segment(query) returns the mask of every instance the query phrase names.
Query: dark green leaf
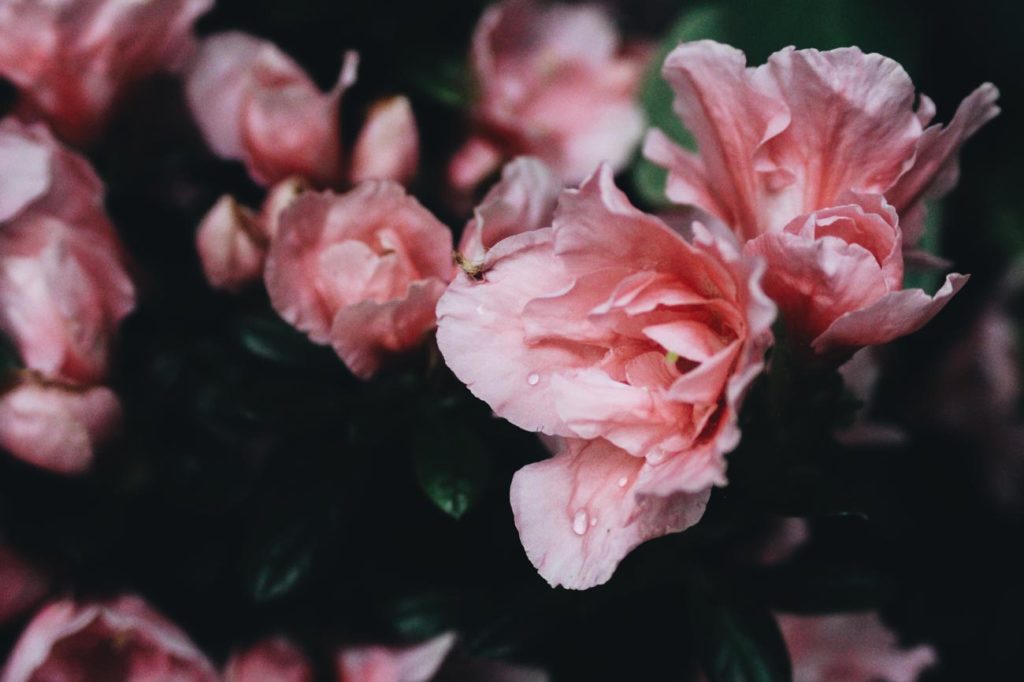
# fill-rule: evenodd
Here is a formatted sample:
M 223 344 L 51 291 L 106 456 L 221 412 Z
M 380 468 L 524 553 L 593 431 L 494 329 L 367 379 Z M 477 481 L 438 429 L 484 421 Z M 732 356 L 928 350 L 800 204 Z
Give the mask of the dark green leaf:
M 710 682 L 788 682 L 792 680 L 792 671 L 788 653 L 774 617 L 764 604 L 739 589 L 738 585 L 714 579 L 702 569 L 694 569 L 689 576 L 687 593 L 691 631 L 696 643 L 703 668 Z
M 416 475 L 420 486 L 427 495 L 441 510 L 457 519 L 464 515 L 477 501 L 487 484 L 490 474 L 490 464 L 486 449 L 478 437 L 466 426 L 458 421 L 439 419 L 421 426 L 414 445 L 414 458 Z

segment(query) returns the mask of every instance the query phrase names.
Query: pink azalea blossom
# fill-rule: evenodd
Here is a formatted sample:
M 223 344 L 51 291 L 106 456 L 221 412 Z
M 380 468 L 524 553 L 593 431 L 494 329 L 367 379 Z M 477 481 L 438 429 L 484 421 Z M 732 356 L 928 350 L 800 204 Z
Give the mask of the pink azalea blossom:
M 50 579 L 47 574 L 21 556 L 11 548 L 0 543 L 0 626 L 6 625 L 10 621 L 22 614 L 42 600 L 50 588 Z
M 476 276 L 459 275 L 438 303 L 438 345 L 453 372 L 500 416 L 525 429 L 568 439 L 555 458 L 523 468 L 513 480 L 511 499 L 521 537 L 529 557 L 549 583 L 584 589 L 608 580 L 620 560 L 643 540 L 684 529 L 698 520 L 710 487 L 726 483 L 724 455 L 739 442 L 736 414 L 744 390 L 760 370 L 776 309 L 760 290 L 761 268 L 741 254 L 732 242 L 695 223 L 692 245 L 658 219 L 636 210 L 613 184 L 611 167 L 604 165 L 578 189 L 563 194 L 551 227 L 513 235 L 491 248 Z
M 900 648 L 896 639 L 874 613 L 818 616 L 779 615 L 778 620 L 792 660 L 794 682 L 915 682 L 924 669 L 936 663 L 936 655 L 929 646 L 920 646 L 909 649 Z
M 330 185 L 340 181 L 341 159 L 339 107 L 342 94 L 355 80 L 357 59 L 354 53 L 348 53 L 336 86 L 327 93 L 321 92 L 299 65 L 270 42 L 239 32 L 229 32 L 208 37 L 203 42 L 188 75 L 186 89 L 191 108 L 210 148 L 221 157 L 243 161 L 252 177 L 261 184 L 270 185 L 291 175 L 300 175 L 318 184 Z
M 367 646 L 342 648 L 336 657 L 337 675 L 338 682 L 546 682 L 549 677 L 541 671 L 494 662 L 456 656 L 450 658 L 450 653 L 455 643 L 455 634 L 445 633 L 420 644 L 404 647 Z
M 662 73 L 676 94 L 675 109 L 698 142 L 699 155 L 678 147 L 657 129 L 648 134 L 644 154 L 670 171 L 665 193 L 675 202 L 695 205 L 724 221 L 744 239 L 782 230 L 796 217 L 839 205 L 847 192 L 884 195 L 902 217 L 911 245 L 920 232 L 921 200 L 941 195 L 956 183 L 958 148 L 979 128 L 998 113 L 998 91 L 990 84 L 984 84 L 964 100 L 950 125 L 925 128 L 935 111 L 931 101 L 922 95 L 918 110 L 914 109 L 915 90 L 910 79 L 898 62 L 851 47 L 827 51 L 785 49 L 772 55 L 764 66 L 748 68 L 742 51 L 706 40 L 680 45 L 666 59 Z
M 100 133 L 115 106 L 131 86 L 153 73 L 178 67 L 193 46 L 192 27 L 195 20 L 213 5 L 213 0 L 150 0 L 146 2 L 128 2 L 121 0 L 0 0 L 0 75 L 12 81 L 20 91 L 19 109 L 24 116 L 45 118 L 62 138 L 74 143 L 87 142 Z
M 224 673 L 224 682 L 314 682 L 314 671 L 310 662 L 299 649 L 285 638 L 276 637 L 261 641 L 243 651 L 234 653 L 229 660 Z
M 648 59 L 648 50 L 623 45 L 611 18 L 598 5 L 552 5 L 544 8 L 531 0 L 506 0 L 486 10 L 474 33 L 471 58 L 479 95 L 473 105 L 474 134 L 452 160 L 449 176 L 456 188 L 472 188 L 498 167 L 503 159 L 519 154 L 535 155 L 544 161 L 567 183 L 578 183 L 603 161 L 620 170 L 628 161 L 643 132 L 644 117 L 635 99 Z
M 51 383 L 36 377 L 26 376 L 19 384 L 8 389 L 0 395 L 0 446 L 21 459 L 39 467 L 66 474 L 82 473 L 91 465 L 97 448 L 108 440 L 119 428 L 122 412 L 117 396 L 105 386 L 79 386 Z
M 544 163 L 534 157 L 520 157 L 506 164 L 502 172 L 501 181 L 495 184 L 476 208 L 473 217 L 464 230 L 459 246 L 460 255 L 464 262 L 478 266 L 483 264 L 487 250 L 505 238 L 523 232 L 549 226 L 562 188 L 562 182 Z
M 134 307 L 134 288 L 121 261 L 121 248 L 102 207 L 102 186 L 85 161 L 57 144 L 43 126 L 27 127 L 9 119 L 0 124 L 0 166 L 12 169 L 12 176 L 0 181 L 0 274 L 0 329 L 13 340 L 27 366 L 51 378 L 90 383 L 101 379 L 105 374 L 111 342 L 118 324 Z
M 389 181 L 366 181 L 344 195 L 310 192 L 299 197 L 281 214 L 279 230 L 269 249 L 264 278 L 274 307 L 282 317 L 317 343 L 331 344 L 351 371 L 362 378 L 370 378 L 388 356 L 414 348 L 435 325 L 434 308 L 451 274 L 452 233 L 396 183 Z
M 69 600 L 53 602 L 40 611 L 21 635 L 0 678 L 4 682 L 47 682 L 53 680 L 92 680 L 108 682 L 148 682 L 154 680 L 173 680 L 177 682 L 215 682 L 218 678 L 212 666 L 187 636 L 138 597 L 126 596 L 111 601 L 98 603 L 79 603 Z
M 967 276 L 951 275 L 934 297 L 919 289 L 903 290 L 904 263 L 901 232 L 895 210 L 879 195 L 851 195 L 842 198 L 846 204 L 795 218 L 782 231 L 764 233 L 748 242 L 744 249 L 765 259 L 768 265 L 763 283 L 766 292 L 778 305 L 793 344 L 798 347 L 810 345 L 817 353 L 837 353 L 845 358 L 859 347 L 884 343 L 917 330 L 930 320 L 967 281 Z

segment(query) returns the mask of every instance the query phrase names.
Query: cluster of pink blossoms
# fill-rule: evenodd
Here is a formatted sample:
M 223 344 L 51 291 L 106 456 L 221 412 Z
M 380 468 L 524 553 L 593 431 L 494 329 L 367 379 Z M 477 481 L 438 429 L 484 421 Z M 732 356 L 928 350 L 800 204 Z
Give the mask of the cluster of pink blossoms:
M 461 192 L 478 186 L 510 159 L 466 226 L 453 263 L 453 233 L 404 189 L 418 173 L 419 137 L 408 98 L 382 100 L 368 112 L 351 152 L 342 149 L 339 118 L 342 94 L 356 82 L 357 56 L 346 55 L 336 87 L 323 93 L 292 59 L 266 41 L 236 32 L 194 42 L 191 27 L 210 0 L 0 2 L 0 72 L 19 89 L 18 117 L 0 122 L 0 329 L 14 343 L 23 365 L 0 397 L 0 446 L 28 462 L 64 473 L 81 472 L 118 423 L 118 399 L 104 384 L 118 325 L 136 304 L 129 261 L 103 208 L 103 186 L 85 159 L 56 140 L 79 144 L 97 136 L 131 85 L 159 70 L 182 70 L 194 118 L 213 153 L 243 163 L 254 181 L 270 190 L 259 212 L 225 197 L 208 213 L 197 234 L 198 252 L 211 286 L 232 291 L 262 280 L 279 315 L 318 344 L 331 345 L 354 374 L 368 380 L 395 356 L 420 346 L 433 330 L 447 365 L 497 416 L 552 438 L 554 457 L 522 468 L 511 481 L 511 505 L 526 554 L 549 584 L 581 589 L 604 583 L 637 544 L 697 524 L 714 487 L 727 485 L 726 456 L 741 440 L 738 418 L 744 394 L 763 369 L 778 314 L 793 349 L 816 362 L 839 364 L 861 347 L 884 343 L 921 328 L 968 279 L 952 273 L 935 295 L 903 287 L 905 268 L 923 232 L 925 201 L 939 197 L 956 183 L 959 146 L 998 112 L 995 87 L 985 84 L 965 99 L 948 125 L 931 124 L 935 108 L 894 61 L 853 48 L 828 51 L 784 49 L 753 69 L 734 48 L 708 41 L 680 45 L 664 62 L 663 75 L 676 93 L 675 109 L 700 146 L 697 153 L 680 148 L 656 129 L 647 133 L 643 154 L 668 170 L 667 199 L 696 208 L 700 218 L 680 231 L 635 207 L 613 182 L 645 132 L 636 90 L 651 53 L 647 46 L 622 44 L 606 13 L 590 5 L 542 8 L 523 0 L 502 3 L 485 12 L 473 40 L 472 64 L 478 85 L 470 136 L 450 161 L 450 183 Z M 135 597 L 104 603 L 53 602 L 34 618 L 3 673 L 3 682 L 51 679 L 219 679 L 220 675 L 183 633 Z M 455 641 L 446 635 L 411 649 L 341 648 L 336 661 L 339 680 L 433 680 Z M 226 680 L 313 679 L 309 661 L 287 640 L 270 640 L 230 659 Z M 846 635 L 790 619 L 782 623 L 795 658 L 816 656 Z M 849 680 L 886 673 L 894 680 L 912 679 L 932 654 L 918 649 L 898 664 L 854 671 Z M 536 671 L 491 671 L 486 663 L 455 661 L 461 679 L 545 679 Z M 13 613 L 45 593 L 45 580 L 27 576 L 1 605 Z M 825 664 L 804 678 L 838 680 Z M 87 671 L 79 651 L 97 654 Z

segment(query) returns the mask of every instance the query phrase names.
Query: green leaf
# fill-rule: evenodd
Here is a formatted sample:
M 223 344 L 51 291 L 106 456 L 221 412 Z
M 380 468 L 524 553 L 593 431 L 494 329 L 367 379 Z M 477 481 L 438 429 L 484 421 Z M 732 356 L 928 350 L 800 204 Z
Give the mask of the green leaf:
M 478 500 L 489 481 L 491 470 L 488 453 L 482 441 L 464 424 L 456 420 L 443 418 L 421 425 L 414 444 L 414 466 L 419 485 L 435 505 L 443 511 L 456 519 L 461 518 Z
M 251 595 L 255 602 L 262 603 L 279 600 L 291 594 L 306 581 L 313 566 L 316 552 L 313 539 L 309 534 L 298 528 L 292 528 L 283 533 L 256 555 L 249 581 Z
M 724 10 L 720 6 L 707 5 L 692 8 L 682 13 L 673 24 L 654 59 L 641 89 L 641 104 L 650 126 L 661 129 L 668 136 L 684 146 L 692 149 L 696 146 L 692 136 L 683 126 L 673 109 L 673 93 L 661 75 L 661 66 L 669 52 L 681 43 L 704 38 L 723 39 L 726 31 Z M 653 206 L 669 205 L 664 195 L 666 171 L 641 157 L 634 165 L 631 173 L 633 182 L 644 201 Z
M 764 604 L 742 591 L 737 584 L 714 579 L 703 569 L 694 569 L 688 577 L 687 591 L 690 626 L 704 671 L 710 682 L 792 682 L 792 672 L 788 652 L 774 617 Z

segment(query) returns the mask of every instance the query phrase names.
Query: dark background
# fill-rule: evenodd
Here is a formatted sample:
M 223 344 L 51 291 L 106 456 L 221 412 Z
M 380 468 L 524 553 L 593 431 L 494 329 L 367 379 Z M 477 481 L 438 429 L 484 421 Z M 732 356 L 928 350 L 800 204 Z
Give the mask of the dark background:
M 824 48 L 852 44 L 896 58 L 938 106 L 938 121 L 948 121 L 960 100 L 986 79 L 1001 87 L 1003 114 L 966 146 L 960 185 L 945 199 L 936 235 L 940 251 L 973 279 L 936 321 L 919 334 L 889 347 L 875 417 L 908 429 L 908 444 L 883 450 L 840 450 L 824 436 L 844 404 L 833 379 L 814 376 L 791 390 L 783 424 L 769 426 L 746 414 L 744 446 L 732 457 L 732 487 L 715 493 L 705 521 L 687 533 L 647 543 L 626 559 L 610 584 L 580 594 L 547 588 L 524 557 L 508 508 L 507 485 L 514 470 L 545 455 L 533 437 L 491 417 L 447 372 L 431 347 L 365 385 L 352 378 L 330 350 L 315 347 L 276 318 L 259 286 L 236 297 L 215 293 L 204 283 L 193 245 L 194 226 L 222 192 L 256 206 L 262 194 L 239 165 L 216 160 L 204 147 L 173 78 L 159 77 L 141 85 L 103 139 L 86 152 L 108 185 L 108 207 L 135 261 L 142 302 L 123 328 L 113 385 L 125 402 L 126 435 L 104 453 L 91 477 L 67 480 L 0 457 L 0 524 L 7 541 L 56 571 L 59 590 L 91 598 L 137 590 L 177 622 L 214 658 L 266 634 L 284 633 L 301 642 L 323 667 L 338 642 L 416 640 L 455 627 L 469 652 L 539 664 L 560 680 L 686 680 L 700 660 L 741 680 L 784 680 L 784 654 L 767 613 L 782 609 L 816 612 L 877 607 L 906 643 L 931 642 L 942 662 L 922 680 L 1020 680 L 1024 650 L 1023 517 L 1018 506 L 995 503 L 988 484 L 994 457 L 987 434 L 944 427 L 929 407 L 953 388 L 935 382 L 951 347 L 966 336 L 1024 246 L 1024 148 L 1020 126 L 1023 4 L 988 0 L 944 6 L 924 1 L 794 0 L 689 3 L 622 1 L 613 8 L 629 36 L 659 41 L 682 24 L 689 37 L 712 36 L 744 48 L 752 65 L 786 44 Z M 413 192 L 455 230 L 467 220 L 444 200 L 442 169 L 464 133 L 465 57 L 480 1 L 222 0 L 199 24 L 201 34 L 234 28 L 272 39 L 326 87 L 333 82 L 347 48 L 361 52 L 360 78 L 342 104 L 344 134 L 351 140 L 369 104 L 381 95 L 410 94 L 421 132 L 424 164 Z M 789 563 L 761 569 L 745 558 L 773 518 L 784 513 L 810 517 L 813 539 Z M 622 184 L 641 197 L 642 174 L 627 171 Z M 22 623 L 0 631 L 0 648 L 14 642 Z M 772 395 L 763 385 L 752 393 L 747 412 Z

